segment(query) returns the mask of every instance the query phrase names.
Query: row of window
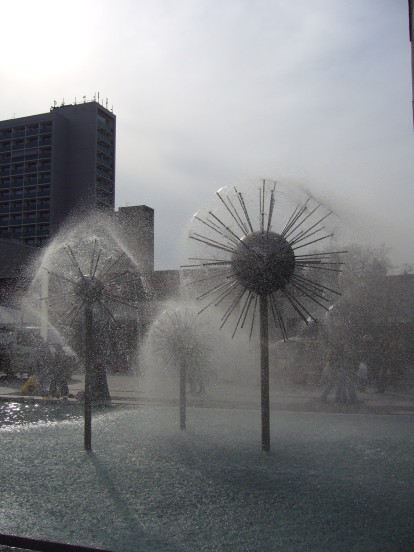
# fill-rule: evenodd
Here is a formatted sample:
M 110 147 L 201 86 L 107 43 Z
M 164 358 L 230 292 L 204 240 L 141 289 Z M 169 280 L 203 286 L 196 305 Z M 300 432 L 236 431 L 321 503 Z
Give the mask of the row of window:
M 0 142 L 0 152 L 10 152 L 18 151 L 26 149 L 42 147 L 49 146 L 52 144 L 52 139 L 50 134 L 40 137 L 21 139 L 11 141 L 9 140 Z
M 98 151 L 97 156 L 97 163 L 98 163 L 109 169 L 113 169 L 113 161 L 111 157 L 108 154 L 101 152 Z
M 42 198 L 40 199 L 28 199 L 24 201 L 14 201 L 10 202 L 0 203 L 0 213 L 10 213 L 22 211 L 36 211 L 48 209 L 50 208 L 50 198 Z
M 40 235 L 45 236 L 49 235 L 50 230 L 48 222 L 43 224 L 30 224 L 32 225 L 14 227 L 10 229 L 0 229 L 0 238 L 18 238 L 22 236 L 31 236 Z
M 96 193 L 96 197 L 100 197 L 107 201 L 112 200 L 113 194 L 112 195 L 112 190 L 108 190 L 97 187 L 95 191 Z
M 10 232 L 4 232 L 3 234 L 0 230 L 0 238 L 5 239 L 12 239 L 17 240 L 27 245 L 32 246 L 40 247 L 46 245 L 48 242 L 49 236 L 49 232 L 42 234 L 23 234 L 19 233 L 11 235 L 10 236 Z
M 4 128 L 0 128 L 0 141 L 4 140 L 36 135 L 51 132 L 52 128 L 52 121 L 43 122 L 39 123 L 34 123 L 27 125 L 23 125 Z
M 98 110 L 97 117 L 98 124 L 102 125 L 112 131 L 113 131 L 114 125 L 114 119 L 109 117 L 106 113 L 100 110 Z
M 15 199 L 14 195 L 17 197 L 29 194 L 37 190 L 42 193 L 50 191 L 50 175 L 38 175 L 37 177 L 23 178 L 22 177 L 16 178 L 6 178 L 0 179 L 0 201 L 3 199 Z
M 97 143 L 97 150 L 106 153 L 112 160 L 114 153 L 114 148 L 106 142 L 101 139 L 98 136 Z
M 20 224 L 29 224 L 35 222 L 45 222 L 49 221 L 50 217 L 50 211 L 43 211 L 38 213 L 36 212 L 30 213 L 21 213 L 23 212 L 12 214 L 0 214 L 0 226 L 12 226 Z
M 96 204 L 98 207 L 107 208 L 112 208 L 114 204 L 114 197 L 112 192 L 107 190 L 101 189 L 97 187 L 95 191 L 96 191 Z
M 8 166 L 0 167 L 0 176 L 5 176 L 11 174 L 24 174 L 28 173 L 50 171 L 51 169 L 51 162 L 47 159 L 31 160 L 32 161 L 14 163 Z
M 96 181 L 96 192 L 109 194 L 113 194 L 113 184 L 104 179 L 98 175 Z
M 51 151 L 50 147 L 41 149 L 33 148 L 29 150 L 20 150 L 11 155 L 9 154 L 0 154 L 0 165 L 6 165 L 15 164 L 19 162 L 24 161 L 27 163 L 36 160 L 40 160 L 51 159 Z
M 95 191 L 96 195 L 96 203 L 97 207 L 104 209 L 112 208 L 114 203 L 113 190 L 114 190 L 113 181 L 113 161 L 114 157 L 113 138 L 113 122 L 106 117 L 104 113 L 98 112 L 97 145 L 96 187 Z
M 32 246 L 41 247 L 48 244 L 48 237 L 38 237 L 36 238 L 32 238 L 24 239 L 20 240 L 27 245 Z
M 107 129 L 108 128 L 103 128 L 100 126 L 97 127 L 97 132 L 98 138 L 102 141 L 107 144 L 113 145 L 113 132 Z

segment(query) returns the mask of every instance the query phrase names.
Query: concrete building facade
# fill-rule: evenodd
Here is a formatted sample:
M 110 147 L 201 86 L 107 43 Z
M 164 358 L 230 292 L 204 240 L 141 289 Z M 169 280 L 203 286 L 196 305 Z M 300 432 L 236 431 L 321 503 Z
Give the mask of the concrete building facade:
M 154 271 L 154 210 L 147 206 L 146 205 L 135 206 L 119 207 L 115 214 L 118 223 L 120 228 L 124 246 L 133 259 L 137 264 L 142 272 L 146 273 L 150 273 Z
M 114 209 L 115 199 L 115 168 L 116 116 L 96 101 L 54 107 L 47 113 L 9 120 L 0 122 L 0 239 L 16 240 L 27 245 L 38 246 L 44 245 L 70 213 L 76 210 L 89 210 L 93 208 Z

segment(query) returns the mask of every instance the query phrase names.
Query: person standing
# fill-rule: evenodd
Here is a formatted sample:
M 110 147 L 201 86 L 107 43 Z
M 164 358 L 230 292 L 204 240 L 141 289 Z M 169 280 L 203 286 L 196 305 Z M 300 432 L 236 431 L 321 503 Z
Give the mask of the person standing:
M 320 400 L 326 401 L 328 397 L 330 392 L 333 390 L 336 385 L 337 381 L 337 375 L 335 372 L 332 362 L 332 353 L 328 353 L 327 356 L 326 363 L 321 375 L 321 383 L 325 386 Z
M 367 362 L 361 361 L 358 368 L 357 373 L 357 381 L 358 391 L 363 392 L 365 393 L 368 380 L 368 367 L 366 363 Z

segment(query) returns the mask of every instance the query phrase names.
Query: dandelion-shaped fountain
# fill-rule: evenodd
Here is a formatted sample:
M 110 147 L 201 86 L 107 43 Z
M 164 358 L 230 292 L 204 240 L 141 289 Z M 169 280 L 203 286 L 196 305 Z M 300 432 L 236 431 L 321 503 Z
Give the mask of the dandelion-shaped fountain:
M 143 287 L 140 273 L 117 239 L 108 230 L 108 220 L 103 216 L 95 215 L 95 235 L 89 235 L 91 228 L 80 223 L 70 232 L 59 237 L 50 247 L 43 260 L 39 277 L 35 278 L 32 293 L 35 293 L 36 282 L 41 289 L 41 303 L 47 303 L 48 320 L 65 335 L 83 318 L 83 345 L 85 376 L 84 407 L 84 450 L 91 450 L 92 420 L 92 403 L 102 403 L 110 400 L 105 368 L 101 362 L 97 362 L 95 347 L 96 343 L 97 320 L 104 316 L 112 325 L 118 325 L 116 314 L 130 314 L 129 309 L 137 309 L 139 300 L 143 298 Z M 107 230 L 99 232 L 103 227 Z
M 180 429 L 185 431 L 186 427 L 187 384 L 198 381 L 202 389 L 208 368 L 209 340 L 205 322 L 199 319 L 196 313 L 188 308 L 180 308 L 173 310 L 166 310 L 161 314 L 153 325 L 150 336 L 154 353 L 160 356 L 166 364 L 179 369 L 179 397 Z
M 193 218 L 190 238 L 197 247 L 195 256 L 190 257 L 190 264 L 181 267 L 193 271 L 191 283 L 197 291 L 197 301 L 210 300 L 199 312 L 213 305 L 223 307 L 221 328 L 234 316 L 233 338 L 238 329 L 250 325 L 250 339 L 254 330 L 255 322 L 259 317 L 261 372 L 261 398 L 262 450 L 270 451 L 269 362 L 269 319 L 275 329 L 280 331 L 283 340 L 287 340 L 289 334 L 288 319 L 298 317 L 306 324 L 318 321 L 311 312 L 313 306 L 329 311 L 335 298 L 341 294 L 335 287 L 342 263 L 339 256 L 345 251 L 334 251 L 326 248 L 326 244 L 332 241 L 339 223 L 335 216 L 312 197 L 306 196 L 299 190 L 274 182 L 263 180 L 253 198 L 236 188 L 219 190 L 216 194 L 217 200 L 211 209 L 196 214 Z M 274 230 L 274 221 L 278 228 Z M 317 250 L 323 244 L 323 250 Z

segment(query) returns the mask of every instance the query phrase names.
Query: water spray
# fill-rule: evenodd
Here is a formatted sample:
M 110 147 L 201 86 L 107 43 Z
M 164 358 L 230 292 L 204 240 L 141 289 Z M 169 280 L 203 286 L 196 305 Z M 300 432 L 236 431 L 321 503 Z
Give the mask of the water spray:
M 338 226 L 339 222 L 334 215 L 311 197 L 302 198 L 287 187 L 277 183 L 262 180 L 251 206 L 243 193 L 236 188 L 217 191 L 217 204 L 203 215 L 198 213 L 193 218 L 192 230 L 189 237 L 197 246 L 197 255 L 189 259 L 191 263 L 181 268 L 193 270 L 191 285 L 197 293 L 197 299 L 200 303 L 208 301 L 199 313 L 212 306 L 222 307 L 221 328 L 225 326 L 231 318 L 235 320 L 232 333 L 233 338 L 239 329 L 247 327 L 251 338 L 257 318 L 259 319 L 261 374 L 262 450 L 268 452 L 270 448 L 269 369 L 269 320 L 285 341 L 289 338 L 286 310 L 306 323 L 318 321 L 312 312 L 312 306 L 328 311 L 334 300 L 340 293 L 327 275 L 337 275 L 341 270 L 341 254 L 346 252 L 327 249 L 327 244 L 331 243 L 334 235 L 333 227 Z M 199 249 L 206 250 L 206 257 L 201 255 Z M 277 231 L 273 228 L 276 221 Z M 317 250 L 322 245 L 323 251 Z

